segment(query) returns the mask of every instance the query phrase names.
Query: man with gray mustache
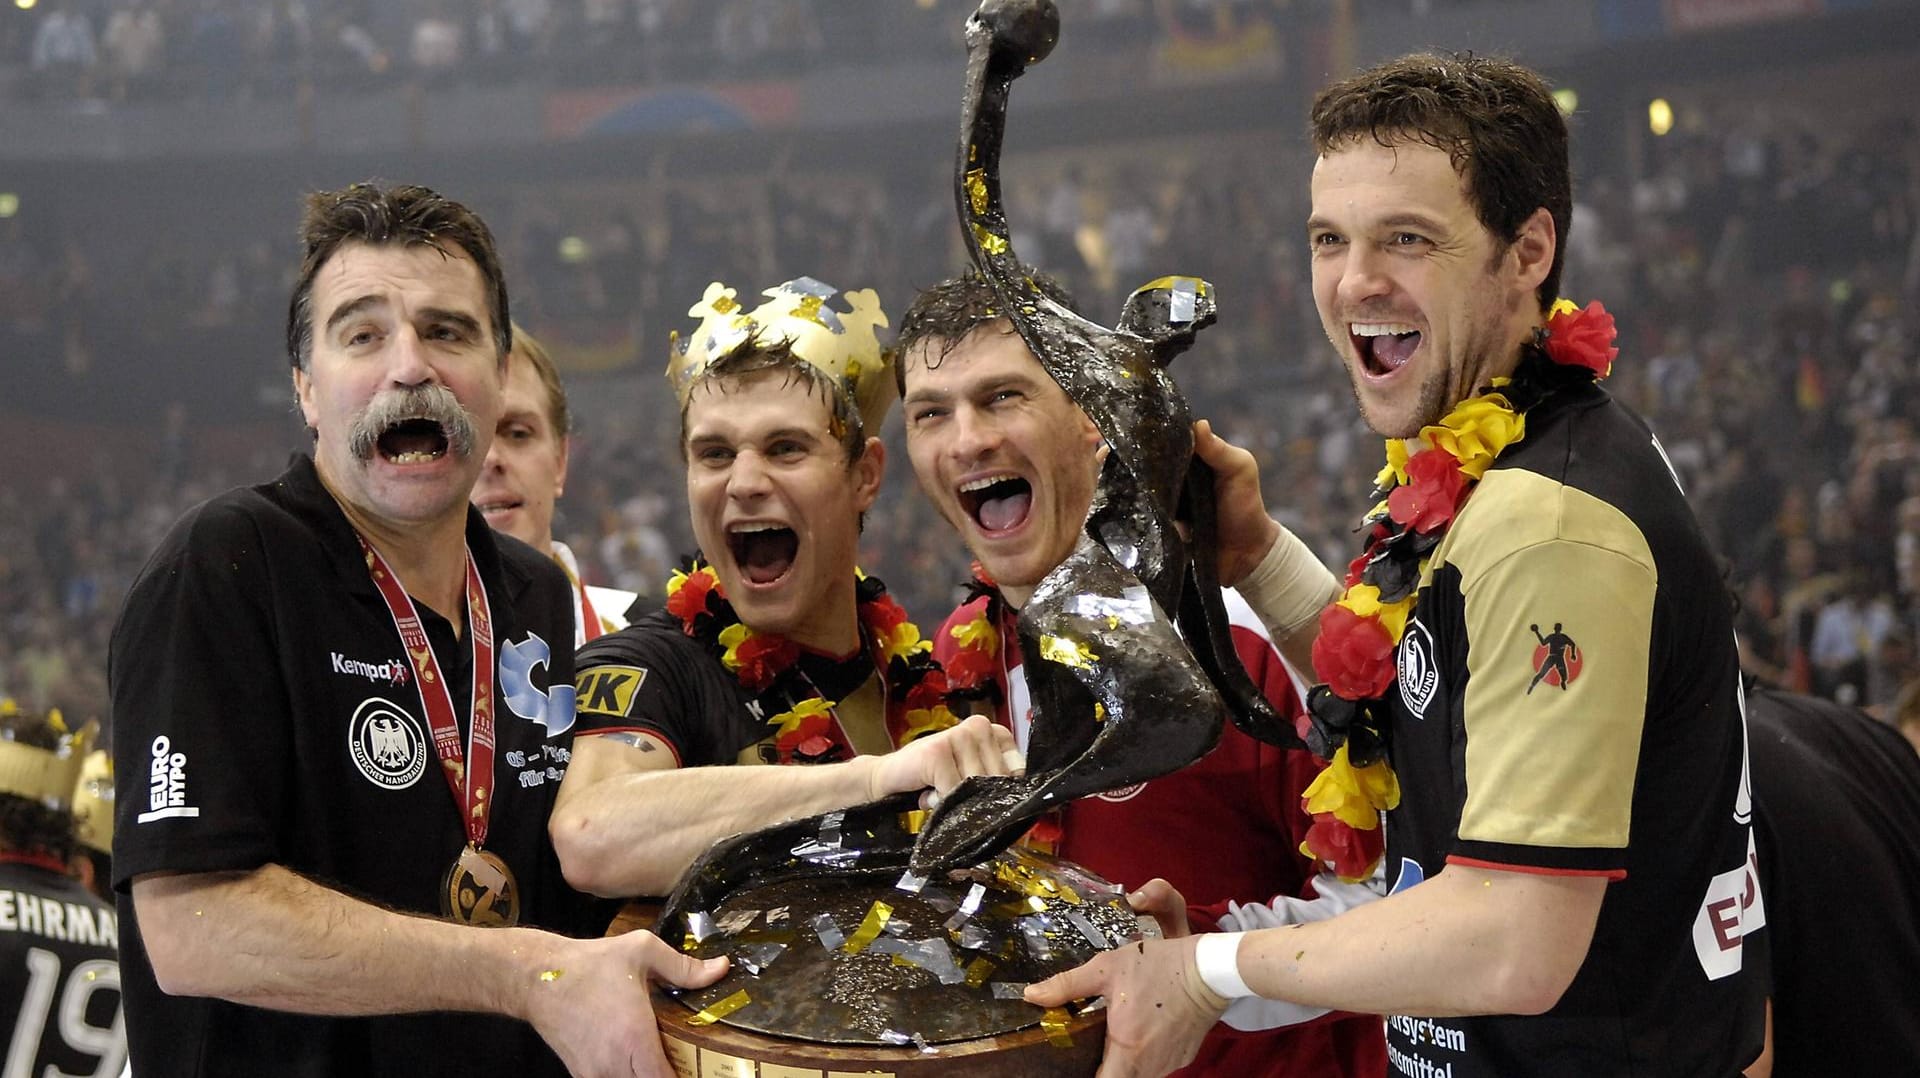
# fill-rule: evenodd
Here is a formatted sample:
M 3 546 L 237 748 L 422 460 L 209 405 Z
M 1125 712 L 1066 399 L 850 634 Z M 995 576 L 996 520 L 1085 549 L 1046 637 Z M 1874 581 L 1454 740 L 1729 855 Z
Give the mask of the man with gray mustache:
M 118 733 L 115 880 L 121 918 L 125 1013 L 133 1070 L 144 1078 L 177 1075 L 452 1075 L 504 1066 L 524 1075 L 669 1075 L 650 1011 L 647 981 L 709 984 L 726 966 L 682 957 L 645 931 L 598 939 L 611 909 L 568 888 L 545 832 L 551 804 L 571 758 L 574 709 L 571 596 L 565 576 L 544 555 L 493 531 L 467 502 L 499 420 L 511 333 L 504 282 L 489 230 L 471 211 L 424 188 L 360 185 L 310 196 L 302 229 L 305 257 L 287 319 L 293 388 L 314 445 L 273 482 L 228 492 L 193 510 L 172 529 L 134 585 L 113 635 L 108 667 Z
M 407 421 L 424 421 L 438 426 L 446 442 L 446 453 L 459 459 L 473 456 L 475 433 L 472 418 L 451 391 L 440 385 L 423 385 L 385 393 L 370 403 L 365 411 L 353 419 L 348 434 L 348 448 L 354 459 L 370 462 L 379 451 L 379 438 Z

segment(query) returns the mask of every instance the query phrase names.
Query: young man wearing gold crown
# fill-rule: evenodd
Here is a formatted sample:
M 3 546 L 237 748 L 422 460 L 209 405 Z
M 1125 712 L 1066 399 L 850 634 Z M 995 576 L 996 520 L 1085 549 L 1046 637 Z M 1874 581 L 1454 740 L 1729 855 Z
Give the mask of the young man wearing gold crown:
M 1368 424 L 1388 440 L 1379 496 L 1339 600 L 1321 611 L 1311 653 L 1321 685 L 1308 697 L 1318 734 L 1331 746 L 1329 810 L 1358 823 L 1386 809 L 1388 897 L 1315 924 L 1160 941 L 1111 953 L 1027 991 L 1037 1005 L 1103 993 L 1111 1003 L 1102 1076 L 1160 1075 L 1186 1060 L 1230 999 L 1257 996 L 1386 1015 L 1390 1069 L 1407 1075 L 1735 1075 L 1762 1047 L 1763 955 L 1744 946 L 1767 919 L 1753 873 L 1752 802 L 1731 607 L 1715 559 L 1647 426 L 1597 384 L 1614 359 L 1612 316 L 1556 300 L 1571 197 L 1567 126 L 1546 82 L 1530 70 L 1489 57 L 1415 55 L 1388 62 L 1326 89 L 1313 103 L 1310 244 L 1315 302 Z M 1203 434 L 1197 448 L 1220 475 L 1222 580 L 1287 574 L 1286 563 L 1310 556 L 1263 512 L 1251 457 Z M 1326 601 L 1321 584 L 1254 604 L 1267 615 Z
M 570 882 L 606 896 L 664 895 L 696 856 L 724 836 L 905 791 L 944 793 L 972 774 L 1005 774 L 1019 762 L 1010 734 L 979 716 L 957 724 L 944 704 L 945 682 L 929 646 L 880 582 L 855 566 L 861 519 L 879 491 L 885 459 L 877 432 L 895 393 L 890 360 L 875 335 L 887 322 L 872 289 L 842 294 L 821 282 L 802 277 L 765 291 L 766 301 L 747 313 L 731 289 L 714 283 L 690 313 L 703 322 L 684 342 L 676 335 L 668 372 L 680 403 L 689 510 L 701 557 L 671 581 L 665 606 L 584 647 L 577 657 L 578 736 L 552 819 L 551 834 Z M 736 764 L 810 764 L 747 773 Z
M 118 959 L 118 923 L 114 909 L 88 891 L 69 871 L 78 838 L 72 802 L 95 730 L 91 723 L 77 731 L 68 728 L 57 708 L 42 716 L 22 710 L 12 699 L 0 697 L 0 1015 L 12 1016 L 1 1026 L 10 1038 L 3 1043 L 6 1074 L 119 1074 L 126 1058 Z

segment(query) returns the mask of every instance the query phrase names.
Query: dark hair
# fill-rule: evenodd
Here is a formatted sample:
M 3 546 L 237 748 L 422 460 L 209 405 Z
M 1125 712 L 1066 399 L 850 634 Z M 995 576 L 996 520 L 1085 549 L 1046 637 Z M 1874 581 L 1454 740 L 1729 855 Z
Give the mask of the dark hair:
M 680 408 L 680 448 L 683 464 L 686 460 L 687 418 L 693 391 L 705 384 L 740 381 L 763 375 L 784 376 L 786 386 L 801 385 L 809 395 L 818 396 L 828 404 L 831 415 L 830 430 L 845 450 L 849 470 L 863 456 L 866 446 L 866 435 L 862 418 L 851 397 L 830 374 L 808 362 L 796 353 L 789 339 L 765 340 L 750 334 L 724 354 L 711 362 L 694 377 Z
M 563 439 L 571 432 L 571 414 L 565 391 L 560 379 L 556 364 L 543 344 L 517 324 L 512 324 L 512 344 L 510 355 L 524 358 L 534 370 L 546 397 L 547 417 L 556 437 Z
M 0 793 L 0 845 L 11 852 L 46 855 L 65 863 L 70 857 L 76 845 L 75 820 L 68 808 L 55 808 L 35 799 L 10 793 Z M 47 722 L 47 716 L 9 707 L 0 711 L 0 739 L 51 752 L 60 748 L 63 734 Z
M 485 223 L 467 207 L 417 184 L 382 187 L 372 183 L 357 183 L 340 190 L 315 192 L 306 197 L 300 235 L 304 254 L 299 277 L 290 301 L 286 337 L 291 365 L 305 371 L 311 358 L 313 335 L 312 287 L 318 271 L 344 244 L 356 242 L 372 245 L 429 246 L 446 254 L 451 243 L 476 263 L 486 284 L 498 359 L 504 363 L 513 343 L 505 279 L 493 239 Z
M 1536 210 L 1545 206 L 1554 221 L 1557 241 L 1552 266 L 1536 292 L 1543 313 L 1555 302 L 1565 255 L 1572 206 L 1567 125 L 1547 83 L 1536 73 L 1510 61 L 1465 53 L 1446 56 L 1421 53 L 1386 62 L 1326 88 L 1314 99 L 1310 119 L 1310 138 L 1315 151 L 1323 156 L 1366 137 L 1387 148 L 1413 141 L 1447 152 L 1481 223 L 1504 244 L 1511 244 Z
M 990 282 L 975 269 L 940 282 L 920 291 L 902 317 L 895 349 L 894 377 L 900 393 L 905 395 L 905 370 L 908 351 L 922 342 L 936 340 L 942 343 L 940 355 L 944 356 L 976 328 L 1006 317 L 998 308 L 999 299 Z M 1078 311 L 1070 291 L 1053 276 L 1023 264 L 1017 270 L 1041 293 L 1067 309 Z

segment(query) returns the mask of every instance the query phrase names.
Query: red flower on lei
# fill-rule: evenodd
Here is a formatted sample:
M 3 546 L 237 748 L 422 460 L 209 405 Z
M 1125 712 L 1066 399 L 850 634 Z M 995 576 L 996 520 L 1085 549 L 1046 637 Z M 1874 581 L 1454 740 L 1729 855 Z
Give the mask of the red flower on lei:
M 696 617 L 707 612 L 708 596 L 718 585 L 717 578 L 709 568 L 691 573 L 676 573 L 669 585 L 666 609 L 683 622 L 689 635 L 693 634 L 693 622 Z
M 1312 647 L 1312 662 L 1316 673 L 1337 695 L 1350 700 L 1370 699 L 1383 693 L 1394 681 L 1395 669 L 1392 659 L 1396 642 L 1378 617 L 1359 615 L 1334 602 L 1321 611 L 1319 630 Z
M 1391 519 L 1417 532 L 1427 534 L 1450 523 L 1458 509 L 1468 486 L 1468 481 L 1456 459 L 1444 450 L 1432 447 L 1412 455 L 1407 462 L 1408 483 L 1394 489 L 1388 496 L 1387 503 Z
M 1316 814 L 1301 846 L 1314 856 L 1331 864 L 1336 875 L 1345 880 L 1362 880 L 1370 875 L 1373 867 L 1384 852 L 1384 834 L 1379 828 L 1363 829 L 1350 826 L 1331 813 Z
M 1592 301 L 1583 309 L 1575 308 L 1571 302 L 1563 300 L 1556 303 L 1546 325 L 1547 335 L 1545 349 L 1554 361 L 1564 365 L 1585 367 L 1593 371 L 1598 378 L 1606 378 L 1619 349 L 1612 344 L 1617 334 L 1615 321 L 1599 301 Z
M 778 676 L 798 660 L 799 647 L 781 636 L 765 634 L 750 634 L 738 646 L 735 653 L 739 664 L 737 674 L 740 680 L 751 692 L 762 692 L 771 686 Z

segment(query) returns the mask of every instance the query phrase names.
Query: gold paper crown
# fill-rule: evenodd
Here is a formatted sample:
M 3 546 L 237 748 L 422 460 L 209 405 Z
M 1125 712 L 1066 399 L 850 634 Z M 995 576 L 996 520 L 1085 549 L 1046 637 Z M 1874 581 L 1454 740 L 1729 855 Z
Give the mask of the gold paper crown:
M 709 366 L 751 338 L 769 344 L 785 341 L 796 356 L 826 374 L 859 412 L 867 436 L 877 436 L 887 411 L 897 394 L 890 352 L 882 348 L 875 331 L 890 324 L 872 288 L 844 293 L 811 277 L 801 277 L 763 291 L 768 300 L 750 313 L 743 310 L 735 289 L 718 282 L 710 283 L 701 301 L 687 311 L 702 322 L 690 335 L 671 334 L 667 375 L 683 408 L 692 389 Z M 850 309 L 841 312 L 827 305 L 837 295 L 843 296 Z
M 61 734 L 57 749 L 43 749 L 9 739 L 0 739 L 0 794 L 14 795 L 57 809 L 65 809 L 70 805 L 82 765 L 98 729 L 97 723 L 90 721 L 77 731 L 68 731 L 58 708 L 47 712 L 46 723 Z M 0 698 L 0 718 L 21 715 L 23 710 L 10 698 Z
M 85 756 L 72 797 L 72 812 L 75 818 L 76 837 L 81 845 L 103 854 L 110 854 L 113 836 L 115 799 L 112 760 L 105 750 L 94 750 Z

